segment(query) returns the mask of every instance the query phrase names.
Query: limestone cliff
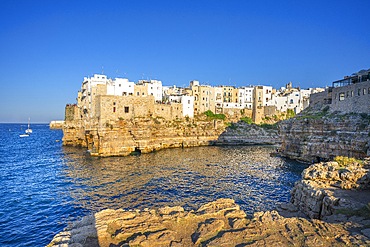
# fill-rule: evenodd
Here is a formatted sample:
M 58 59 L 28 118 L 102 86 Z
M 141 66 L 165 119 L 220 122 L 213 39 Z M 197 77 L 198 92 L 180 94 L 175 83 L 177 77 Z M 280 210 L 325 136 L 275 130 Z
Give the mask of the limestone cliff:
M 135 118 L 131 120 L 127 120 L 111 121 L 102 125 L 90 125 L 75 121 L 66 122 L 63 129 L 64 134 L 63 141 L 63 145 L 68 145 L 86 147 L 93 156 L 125 156 L 137 151 L 143 153 L 148 153 L 166 148 L 185 147 L 212 145 L 259 144 L 275 144 L 280 142 L 280 140 L 277 128 L 265 128 L 255 125 L 251 125 L 241 122 L 232 124 L 228 128 L 224 120 L 210 120 L 206 118 L 174 120 L 167 120 L 163 118 L 148 118 Z
M 90 216 L 84 217 L 81 221 L 77 222 L 63 232 L 57 234 L 48 246 L 87 246 L 91 247 L 98 246 L 102 247 L 109 246 L 136 246 L 149 247 L 184 246 L 188 247 L 195 246 L 313 246 L 370 246 L 369 237 L 350 230 L 353 228 L 337 224 L 331 224 L 316 220 L 310 220 L 303 218 L 286 218 L 281 216 L 275 211 L 261 212 L 255 213 L 252 219 L 246 217 L 246 215 L 232 199 L 220 199 L 202 206 L 198 210 L 187 212 L 181 207 L 168 207 L 141 211 L 105 210 Z
M 366 114 L 341 114 L 336 112 L 330 113 L 324 110 L 320 112 L 306 111 L 294 118 L 284 121 L 280 123 L 280 132 L 282 140 L 281 151 L 282 155 L 290 158 L 310 163 L 321 161 L 330 160 L 336 156 L 344 156 L 362 158 L 370 155 L 370 116 Z
M 221 134 L 215 144 L 224 145 L 251 145 L 258 144 L 256 145 L 267 144 L 277 144 L 281 143 L 281 139 L 279 133 L 277 125 L 261 125 L 261 126 L 254 124 L 248 124 L 242 121 L 237 122 L 233 124 L 229 127 Z
M 200 146 L 212 144 L 225 129 L 226 127 L 223 121 L 219 120 L 214 120 L 210 121 L 204 120 L 166 120 L 163 118 L 149 118 L 135 118 L 131 120 L 125 120 L 111 121 L 103 125 L 97 126 L 91 126 L 73 122 L 66 123 L 63 129 L 64 133 L 63 142 L 64 145 L 87 147 L 93 156 L 125 156 L 137 151 L 142 153 L 146 153 L 166 148 Z

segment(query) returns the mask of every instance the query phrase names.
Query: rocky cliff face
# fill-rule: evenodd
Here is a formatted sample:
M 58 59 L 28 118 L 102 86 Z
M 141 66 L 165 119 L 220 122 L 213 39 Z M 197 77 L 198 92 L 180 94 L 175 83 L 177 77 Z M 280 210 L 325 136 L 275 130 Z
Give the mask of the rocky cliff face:
M 307 111 L 295 118 L 284 121 L 280 123 L 280 134 L 282 139 L 281 152 L 282 155 L 290 158 L 310 163 L 322 161 L 330 160 L 336 156 L 345 156 L 350 157 L 363 158 L 370 155 L 370 116 L 365 114 L 342 114 L 323 112 L 311 112 Z
M 67 122 L 63 129 L 64 133 L 63 142 L 64 145 L 87 147 L 93 156 L 125 156 L 137 151 L 143 153 L 147 153 L 166 148 L 201 146 L 219 144 L 217 145 L 246 144 L 274 144 L 280 141 L 277 129 L 268 129 L 257 126 L 240 123 L 234 124 L 230 127 L 226 128 L 225 122 L 221 120 L 193 119 L 173 121 L 169 121 L 162 118 L 137 118 L 127 121 L 118 121 L 107 123 L 102 126 L 92 126 L 76 122 Z
M 337 224 L 331 224 L 316 220 L 309 220 L 302 218 L 285 218 L 279 215 L 276 211 L 255 213 L 252 219 L 247 218 L 245 213 L 230 199 L 221 199 L 201 206 L 198 210 L 187 212 L 181 207 L 169 207 L 140 211 L 106 210 L 84 218 L 65 231 L 57 234 L 48 246 L 87 246 L 91 247 L 98 246 L 102 247 L 109 246 L 140 246 L 145 247 L 188 246 L 286 246 L 366 246 L 370 245 L 368 237 L 358 233 L 352 232 L 344 226 Z
M 272 125 L 259 126 L 254 124 L 248 124 L 242 121 L 233 124 L 222 133 L 217 140 L 215 144 L 222 145 L 250 145 L 259 144 L 257 145 L 266 144 L 280 144 L 281 140 L 278 129 L 278 126 Z

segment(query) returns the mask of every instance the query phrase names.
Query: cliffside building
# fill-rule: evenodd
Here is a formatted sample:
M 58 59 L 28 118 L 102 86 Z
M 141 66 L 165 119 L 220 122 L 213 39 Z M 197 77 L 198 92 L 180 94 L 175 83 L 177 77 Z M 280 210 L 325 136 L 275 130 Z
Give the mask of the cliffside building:
M 349 113 L 353 112 L 370 114 L 370 69 L 366 70 L 362 70 L 349 76 L 345 76 L 344 79 L 338 80 L 333 82 L 331 87 L 328 88 L 323 92 L 317 94 L 311 95 L 310 99 L 313 107 L 320 108 L 323 106 L 329 106 L 331 111 L 339 111 L 345 113 Z

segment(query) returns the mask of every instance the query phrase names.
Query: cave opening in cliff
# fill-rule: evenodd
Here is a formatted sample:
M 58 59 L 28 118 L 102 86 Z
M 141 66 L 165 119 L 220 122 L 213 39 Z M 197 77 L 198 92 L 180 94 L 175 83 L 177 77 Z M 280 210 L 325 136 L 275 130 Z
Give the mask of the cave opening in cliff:
M 141 155 L 141 150 L 137 147 L 135 147 L 135 149 L 132 153 L 131 151 L 131 155 Z

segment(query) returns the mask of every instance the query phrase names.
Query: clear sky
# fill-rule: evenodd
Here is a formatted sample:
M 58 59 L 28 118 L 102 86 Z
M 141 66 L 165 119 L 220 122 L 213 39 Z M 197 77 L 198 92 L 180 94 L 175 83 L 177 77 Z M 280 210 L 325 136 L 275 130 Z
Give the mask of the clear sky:
M 200 0 L 140 1 L 108 0 L 102 1 L 0 0 L 0 122 L 27 122 L 29 116 L 32 122 L 46 122 L 64 119 L 64 106 L 68 103 L 74 103 L 83 78 L 103 71 L 109 77 L 125 77 L 135 82 L 140 79 L 159 79 L 166 85 L 186 86 L 191 79 L 212 85 L 271 85 L 278 88 L 291 81 L 302 88 L 328 86 L 333 81 L 363 69 L 370 69 L 370 0 L 327 1 L 323 0 L 270 1 L 256 0 Z

